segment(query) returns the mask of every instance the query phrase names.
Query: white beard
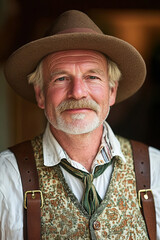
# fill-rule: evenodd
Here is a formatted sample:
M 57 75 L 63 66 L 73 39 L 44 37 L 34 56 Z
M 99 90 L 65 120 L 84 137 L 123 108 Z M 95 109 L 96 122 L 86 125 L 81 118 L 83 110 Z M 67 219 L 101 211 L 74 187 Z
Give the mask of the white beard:
M 74 114 L 72 117 L 72 123 L 66 123 L 65 120 L 60 117 L 57 120 L 57 125 L 55 126 L 54 127 L 60 130 L 69 134 L 73 134 L 75 135 L 88 133 L 92 131 L 97 128 L 100 124 L 99 118 L 96 115 L 94 118 L 92 122 L 89 122 L 85 124 L 83 122 L 81 126 L 81 120 L 82 122 L 85 117 L 85 114 L 81 113 L 83 114 Z

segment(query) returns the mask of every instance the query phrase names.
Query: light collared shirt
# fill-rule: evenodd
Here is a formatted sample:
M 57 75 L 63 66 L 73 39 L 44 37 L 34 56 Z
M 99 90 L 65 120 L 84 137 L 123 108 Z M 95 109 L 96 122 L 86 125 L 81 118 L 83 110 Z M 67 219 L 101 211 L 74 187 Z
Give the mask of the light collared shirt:
M 122 160 L 122 161 L 126 162 L 125 158 L 121 151 L 120 144 L 116 137 L 114 135 L 111 129 L 107 123 L 104 124 L 104 129 L 102 138 L 101 142 L 102 142 L 98 152 L 92 164 L 91 171 L 93 173 L 96 167 L 96 166 L 104 164 L 110 162 L 113 157 L 115 156 L 119 156 Z M 69 163 L 74 167 L 78 169 L 83 171 L 88 172 L 81 164 L 69 158 L 67 154 L 62 148 L 53 136 L 50 130 L 48 125 L 44 134 L 43 141 L 44 161 L 44 165 L 50 167 L 54 166 L 60 163 L 61 159 L 66 158 Z M 74 194 L 78 200 L 79 201 L 81 201 L 83 194 L 84 190 L 84 186 L 81 180 L 69 173 L 62 166 L 61 169 L 67 183 Z M 109 165 L 103 174 L 93 180 L 93 183 L 98 193 L 102 200 L 104 198 L 106 191 L 108 187 L 112 171 L 113 166 Z
M 6 150 L 0 154 L 0 240 L 23 240 L 23 194 L 20 176 L 16 160 L 13 154 L 8 150 Z M 95 167 L 100 164 L 104 164 L 110 161 L 112 157 L 119 155 L 122 161 L 126 161 L 121 151 L 119 142 L 115 136 L 111 129 L 107 123 L 104 123 L 104 129 L 101 144 L 97 155 L 93 161 L 92 168 L 92 172 L 94 172 Z M 69 157 L 56 140 L 50 131 L 49 126 L 47 126 L 46 130 L 43 137 L 44 166 L 52 166 L 56 165 L 60 162 L 62 158 L 66 158 L 73 166 L 79 169 L 87 172 L 87 170 L 79 163 L 69 158 Z M 151 167 L 151 188 L 153 192 L 155 202 L 157 223 L 157 239 L 160 240 L 160 182 L 159 178 L 160 170 L 160 151 L 149 146 L 150 161 Z M 104 172 L 104 173 L 94 180 L 94 184 L 99 195 L 103 199 L 107 190 L 109 183 L 113 167 L 114 166 L 110 165 L 109 166 Z M 81 201 L 84 189 L 83 184 L 80 179 L 75 177 L 62 168 L 61 168 L 64 175 L 65 179 L 72 191 L 79 201 Z

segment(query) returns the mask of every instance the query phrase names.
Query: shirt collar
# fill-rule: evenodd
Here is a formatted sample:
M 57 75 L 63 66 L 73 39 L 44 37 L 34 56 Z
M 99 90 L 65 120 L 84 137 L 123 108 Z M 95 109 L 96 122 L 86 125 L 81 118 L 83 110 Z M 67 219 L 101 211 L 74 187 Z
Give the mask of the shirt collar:
M 48 123 L 45 132 L 43 136 L 43 145 L 44 161 L 44 165 L 47 166 L 52 166 L 56 165 L 60 162 L 62 158 L 66 158 L 65 154 L 62 148 L 55 138 L 52 134 L 50 130 L 49 124 Z
M 65 152 L 57 141 L 52 134 L 50 130 L 49 124 L 48 123 L 45 132 L 43 136 L 43 145 L 44 161 L 44 165 L 47 166 L 54 166 L 58 164 L 61 160 L 63 158 L 67 158 L 68 161 L 69 159 L 69 158 L 66 152 Z M 102 156 L 105 161 L 105 162 L 109 161 L 115 156 L 119 156 L 122 160 L 122 161 L 126 162 L 125 158 L 121 150 L 120 144 L 109 125 L 105 122 L 104 121 L 103 127 L 104 125 L 104 129 L 102 139 L 102 143 L 100 147 L 100 149 L 97 155 L 96 159 L 102 159 Z M 105 155 L 104 157 L 105 152 L 106 150 L 108 160 L 105 160 Z
M 107 153 L 107 154 L 110 161 L 113 157 L 118 156 L 125 162 L 126 162 L 126 160 L 121 150 L 120 142 L 118 140 L 113 132 L 111 128 L 107 122 L 103 122 L 105 123 L 103 124 L 104 128 L 102 140 L 101 148 L 103 147 Z

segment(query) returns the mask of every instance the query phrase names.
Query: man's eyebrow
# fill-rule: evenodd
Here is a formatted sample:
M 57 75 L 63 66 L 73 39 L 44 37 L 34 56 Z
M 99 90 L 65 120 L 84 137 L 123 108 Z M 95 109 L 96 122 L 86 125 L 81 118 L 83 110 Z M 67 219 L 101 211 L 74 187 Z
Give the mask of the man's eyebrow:
M 61 70 L 57 70 L 53 72 L 52 71 L 50 75 L 52 78 L 58 75 L 68 74 L 67 73 L 67 71 Z
M 100 69 L 91 69 L 86 72 L 88 73 L 93 73 L 97 74 L 104 75 L 104 71 Z

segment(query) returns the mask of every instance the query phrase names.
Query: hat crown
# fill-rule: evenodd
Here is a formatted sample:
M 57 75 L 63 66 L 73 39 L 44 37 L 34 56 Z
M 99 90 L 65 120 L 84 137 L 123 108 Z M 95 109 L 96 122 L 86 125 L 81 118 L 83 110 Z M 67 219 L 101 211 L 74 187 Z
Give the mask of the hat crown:
M 102 32 L 98 27 L 85 13 L 75 10 L 71 10 L 65 12 L 58 17 L 51 27 L 47 32 L 46 35 L 49 36 L 61 33 L 65 33 L 84 32 L 92 32 L 102 34 Z

